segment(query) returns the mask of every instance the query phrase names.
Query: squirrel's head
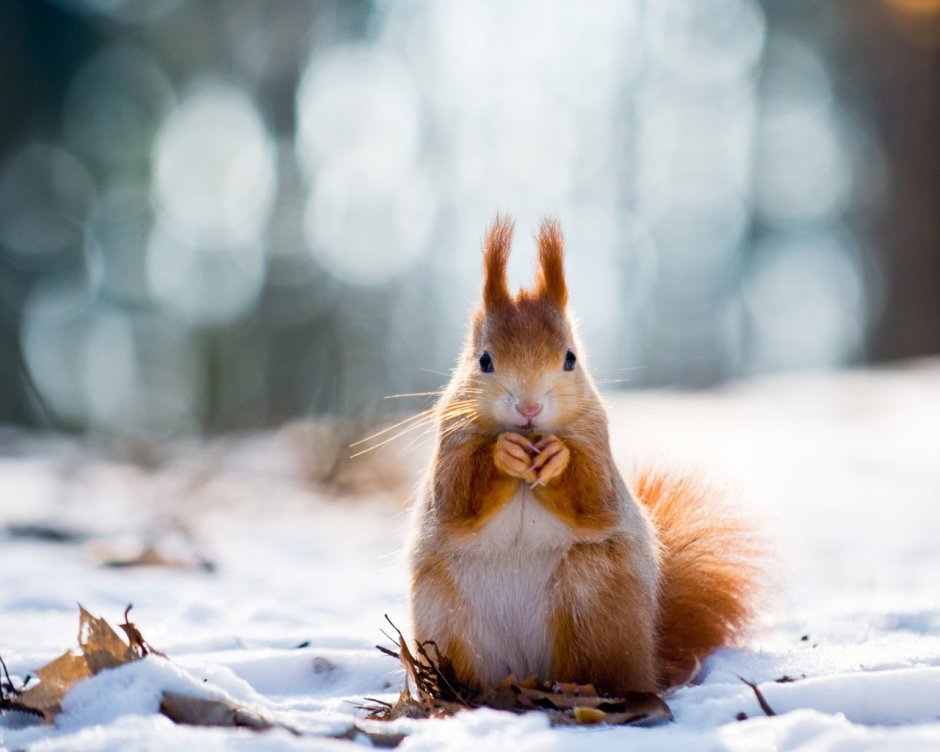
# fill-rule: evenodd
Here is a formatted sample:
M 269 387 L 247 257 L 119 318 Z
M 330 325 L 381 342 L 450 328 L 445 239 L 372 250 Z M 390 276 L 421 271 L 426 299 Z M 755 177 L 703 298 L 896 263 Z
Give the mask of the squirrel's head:
M 483 256 L 484 282 L 481 302 L 473 317 L 469 342 L 458 369 L 466 397 L 475 402 L 476 422 L 487 431 L 558 432 L 599 403 L 590 378 L 584 368 L 579 344 L 566 309 L 568 295 L 564 272 L 564 240 L 557 221 L 548 219 L 542 222 L 538 234 L 538 262 L 533 287 L 510 294 L 507 283 L 506 271 L 514 225 L 508 218 L 497 216 L 484 241 Z

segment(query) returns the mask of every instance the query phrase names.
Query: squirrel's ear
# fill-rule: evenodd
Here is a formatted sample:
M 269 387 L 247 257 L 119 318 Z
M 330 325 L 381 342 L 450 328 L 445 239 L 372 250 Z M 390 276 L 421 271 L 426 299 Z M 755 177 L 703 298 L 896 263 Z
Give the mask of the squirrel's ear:
M 496 308 L 510 299 L 507 282 L 506 272 L 514 226 L 513 222 L 506 216 L 498 213 L 484 240 L 483 255 L 484 278 L 483 297 L 484 307 L 489 310 Z
M 562 310 L 566 307 L 568 295 L 564 272 L 564 241 L 561 229 L 557 220 L 547 217 L 541 224 L 538 235 L 539 263 L 535 283 L 535 295 L 552 303 L 558 308 Z

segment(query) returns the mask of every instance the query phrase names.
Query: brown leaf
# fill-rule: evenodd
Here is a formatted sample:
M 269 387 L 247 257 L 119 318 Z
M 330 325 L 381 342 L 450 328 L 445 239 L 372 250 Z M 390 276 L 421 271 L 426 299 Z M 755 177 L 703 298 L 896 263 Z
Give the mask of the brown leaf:
M 529 700 L 537 707 L 548 710 L 571 711 L 571 715 L 561 714 L 556 722 L 564 723 L 572 718 L 579 723 L 648 724 L 671 719 L 672 715 L 668 705 L 655 693 L 629 693 L 624 697 L 608 697 L 600 695 L 582 695 L 573 693 L 582 690 L 592 685 L 562 684 L 563 692 L 552 692 L 520 688 L 519 697 Z
M 595 709 L 586 709 L 576 708 L 574 712 L 575 718 L 578 722 L 597 723 L 605 723 L 615 725 L 650 725 L 672 719 L 672 714 L 664 702 L 660 701 L 660 704 L 652 706 L 642 711 L 638 709 L 624 712 L 608 712 Z M 581 721 L 578 714 L 586 712 L 595 717 L 599 714 L 603 715 L 599 720 Z
M 131 648 L 139 658 L 152 653 L 165 658 L 168 657 L 164 653 L 156 649 L 145 640 L 142 634 L 138 629 L 135 624 L 129 621 L 129 613 L 133 606 L 130 603 L 126 608 L 124 614 L 125 622 L 119 625 L 127 637 Z
M 92 675 L 84 656 L 67 652 L 36 671 L 40 683 L 20 693 L 17 698 L 17 703 L 27 710 L 42 714 L 44 722 L 51 723 L 61 709 L 61 700 L 74 683 Z
M 598 708 L 593 709 L 606 714 L 600 722 L 617 725 L 650 725 L 671 720 L 673 716 L 669 707 L 663 699 L 654 693 L 630 693 L 620 702 L 603 704 L 603 711 Z M 574 712 L 576 719 L 579 711 L 577 707 Z
M 342 732 L 332 735 L 331 738 L 353 741 L 358 741 L 360 737 L 366 737 L 373 747 L 382 748 L 393 748 L 398 746 L 404 739 L 406 735 L 402 733 L 375 731 L 377 730 L 367 729 L 357 724 L 352 724 L 347 729 Z
M 202 726 L 243 727 L 259 731 L 275 728 L 283 728 L 296 735 L 300 735 L 297 731 L 285 725 L 269 721 L 256 710 L 225 701 L 192 697 L 174 692 L 164 691 L 159 711 L 178 724 Z
M 592 724 L 604 722 L 607 716 L 606 713 L 595 708 L 585 707 L 576 707 L 574 710 L 574 717 L 578 724 Z
M 78 639 L 81 655 L 68 651 L 36 671 L 40 683 L 18 694 L 15 702 L 25 710 L 42 714 L 44 722 L 51 723 L 60 711 L 62 698 L 77 681 L 98 673 L 102 670 L 119 666 L 142 657 L 144 653 L 125 643 L 104 619 L 93 616 L 79 604 L 80 612 Z
M 128 554 L 120 552 L 101 557 L 101 566 L 112 568 L 161 567 L 176 569 L 212 572 L 215 568 L 213 563 L 195 554 L 187 557 L 169 555 L 152 544 L 146 544 L 134 553 Z
M 379 651 L 398 658 L 405 670 L 407 680 L 396 704 L 375 701 L 363 706 L 371 720 L 391 720 L 399 718 L 425 718 L 451 715 L 461 710 L 485 706 L 517 713 L 530 712 L 547 712 L 555 724 L 585 723 L 646 724 L 672 719 L 668 704 L 657 695 L 650 693 L 629 693 L 624 697 L 608 697 L 600 695 L 592 684 L 558 683 L 540 683 L 532 677 L 522 680 L 511 674 L 496 686 L 482 690 L 460 683 L 447 656 L 441 656 L 434 642 L 419 643 L 412 652 L 402 633 L 389 621 L 398 636 L 397 640 L 390 638 L 397 648 L 397 652 L 379 646 Z M 413 685 L 416 696 L 410 692 Z
M 544 707 L 547 703 L 558 709 L 569 709 L 577 707 L 597 707 L 602 704 L 616 702 L 617 698 L 608 698 L 597 696 L 585 696 L 564 692 L 551 692 L 543 690 L 519 688 L 519 697 L 525 697 Z
M 582 685 L 575 683 L 562 683 L 556 682 L 552 687 L 552 691 L 558 693 L 566 694 L 574 696 L 595 696 L 598 694 L 596 688 L 591 684 Z
M 78 636 L 79 645 L 83 652 L 89 668 L 92 674 L 96 674 L 105 669 L 116 667 L 137 659 L 141 656 L 129 645 L 125 643 L 110 625 L 102 618 L 93 616 L 79 604 L 80 612 L 80 620 Z

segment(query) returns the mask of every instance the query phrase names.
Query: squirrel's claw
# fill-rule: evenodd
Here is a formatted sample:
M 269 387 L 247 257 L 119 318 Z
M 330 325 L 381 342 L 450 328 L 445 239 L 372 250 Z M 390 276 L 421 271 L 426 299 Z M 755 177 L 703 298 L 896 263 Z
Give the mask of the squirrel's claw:
M 531 469 L 529 467 L 531 459 L 526 448 L 522 442 L 528 443 L 527 439 L 516 434 L 505 433 L 499 435 L 493 448 L 493 460 L 496 467 L 499 471 L 512 477 L 528 480 Z
M 570 459 L 570 450 L 559 438 L 549 435 L 537 443 L 541 450 L 529 469 L 532 472 L 536 472 L 536 477 L 531 487 L 534 488 L 544 485 L 549 481 L 561 474 L 567 466 Z

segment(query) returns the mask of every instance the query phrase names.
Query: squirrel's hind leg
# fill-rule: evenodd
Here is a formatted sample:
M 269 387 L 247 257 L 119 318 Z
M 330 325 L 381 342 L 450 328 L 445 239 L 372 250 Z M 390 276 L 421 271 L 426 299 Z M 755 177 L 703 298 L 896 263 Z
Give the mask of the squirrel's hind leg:
M 601 691 L 612 694 L 634 691 L 648 692 L 657 691 L 656 638 L 658 572 L 656 555 L 652 549 L 638 552 L 636 542 L 617 537 L 598 543 L 583 543 L 574 545 L 558 565 L 555 581 L 556 604 L 551 624 L 553 652 L 553 680 L 594 685 Z

